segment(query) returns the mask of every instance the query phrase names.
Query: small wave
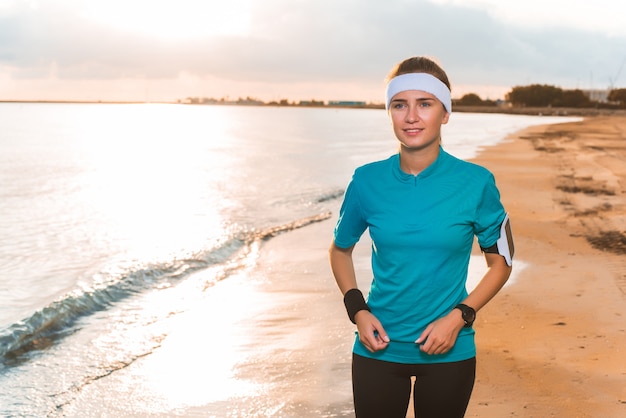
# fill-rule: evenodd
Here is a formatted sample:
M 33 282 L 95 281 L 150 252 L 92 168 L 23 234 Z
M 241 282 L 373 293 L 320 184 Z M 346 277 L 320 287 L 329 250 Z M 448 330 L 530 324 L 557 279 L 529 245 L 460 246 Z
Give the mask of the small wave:
M 325 212 L 314 216 L 308 217 L 298 220 L 282 225 L 265 229 L 254 233 L 249 236 L 253 240 L 265 240 L 273 237 L 281 233 L 286 232 L 300 228 L 308 225 L 314 223 L 322 221 L 328 219 L 332 216 L 332 212 Z
M 332 191 L 325 193 L 318 197 L 319 198 L 315 201 L 318 203 L 322 203 L 328 201 L 337 199 L 343 197 L 345 190 L 343 189 L 337 189 Z
M 129 272 L 122 276 L 111 280 L 109 284 L 85 290 L 78 289 L 53 302 L 26 319 L 9 327 L 0 333 L 0 357 L 7 359 L 18 357 L 22 354 L 34 350 L 45 348 L 72 331 L 72 327 L 78 319 L 106 309 L 116 303 L 161 283 L 175 281 L 196 271 L 229 259 L 245 245 L 245 241 L 239 238 L 232 238 L 218 247 L 213 249 L 202 255 L 153 266 Z
M 191 257 L 157 265 L 130 272 L 107 285 L 87 290 L 76 290 L 62 298 L 53 302 L 24 320 L 14 324 L 0 331 L 0 362 L 7 364 L 17 361 L 26 353 L 46 348 L 60 339 L 76 331 L 73 327 L 79 319 L 103 310 L 133 295 L 162 284 L 178 281 L 194 272 L 219 264 L 230 262 L 234 259 L 244 258 L 255 243 L 267 240 L 279 234 L 297 229 L 329 218 L 332 213 L 327 212 L 293 221 L 285 224 L 260 230 L 245 231 L 227 240 L 217 247 Z M 217 282 L 225 277 L 216 277 Z

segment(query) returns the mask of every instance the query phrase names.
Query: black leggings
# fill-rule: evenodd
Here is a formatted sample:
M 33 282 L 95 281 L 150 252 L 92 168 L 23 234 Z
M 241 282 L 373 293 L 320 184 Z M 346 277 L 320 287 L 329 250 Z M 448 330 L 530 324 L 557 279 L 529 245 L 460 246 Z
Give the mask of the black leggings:
M 402 364 L 372 359 L 353 354 L 352 375 L 355 413 L 358 418 L 405 418 L 410 398 L 412 376 L 416 377 L 414 389 L 414 409 L 416 418 L 463 418 L 474 386 L 476 363 L 475 358 L 457 362 L 429 364 Z

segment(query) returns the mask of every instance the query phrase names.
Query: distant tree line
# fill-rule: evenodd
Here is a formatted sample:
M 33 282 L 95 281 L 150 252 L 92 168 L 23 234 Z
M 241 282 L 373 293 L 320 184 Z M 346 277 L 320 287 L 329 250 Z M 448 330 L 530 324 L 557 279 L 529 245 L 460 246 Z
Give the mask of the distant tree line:
M 527 86 L 522 86 L 514 87 L 507 95 L 507 100 L 515 106 L 544 107 L 550 106 L 555 107 L 587 108 L 593 106 L 590 98 L 580 90 L 564 90 L 555 86 L 547 85 L 534 84 Z
M 615 89 L 611 90 L 608 96 L 608 100 L 612 102 L 618 103 L 620 108 L 626 108 L 626 88 L 621 88 L 619 89 Z
M 477 106 L 490 107 L 499 105 L 497 101 L 489 100 L 482 100 L 477 94 L 473 93 L 469 93 L 465 95 L 460 99 L 454 100 L 454 105 L 465 106 Z
M 533 84 L 533 85 L 513 87 L 511 91 L 506 94 L 506 99 L 513 107 L 542 107 L 597 108 L 626 108 L 626 89 L 614 89 L 609 92 L 606 103 L 593 100 L 584 92 L 579 89 L 569 90 L 549 85 L 545 85 Z M 483 100 L 476 94 L 470 93 L 463 96 L 461 99 L 455 100 L 455 104 L 463 106 L 496 106 L 500 102 L 489 100 Z
M 521 86 L 515 87 L 507 94 L 506 99 L 515 106 L 540 107 L 559 107 L 582 108 L 596 107 L 601 108 L 626 108 L 626 89 L 614 89 L 610 91 L 606 102 L 601 102 L 593 100 L 580 89 L 566 90 L 550 85 L 544 85 L 535 84 L 527 86 Z

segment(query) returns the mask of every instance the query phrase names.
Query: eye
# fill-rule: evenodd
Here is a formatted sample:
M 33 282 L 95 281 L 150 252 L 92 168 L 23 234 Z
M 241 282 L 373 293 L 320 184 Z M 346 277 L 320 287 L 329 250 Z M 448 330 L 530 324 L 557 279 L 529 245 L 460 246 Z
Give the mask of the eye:
M 402 109 L 406 107 L 406 103 L 402 102 L 394 102 L 392 106 L 393 109 Z
M 420 107 L 427 108 L 432 106 L 432 103 L 429 101 L 423 101 L 421 102 L 420 103 Z

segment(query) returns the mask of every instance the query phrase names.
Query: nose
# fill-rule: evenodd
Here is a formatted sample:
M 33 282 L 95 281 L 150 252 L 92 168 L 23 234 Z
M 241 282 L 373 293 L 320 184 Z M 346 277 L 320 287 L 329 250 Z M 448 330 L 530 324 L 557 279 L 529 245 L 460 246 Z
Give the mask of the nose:
M 406 122 L 411 123 L 413 123 L 419 120 L 419 113 L 417 108 L 413 106 L 409 106 L 407 109 L 406 118 Z

